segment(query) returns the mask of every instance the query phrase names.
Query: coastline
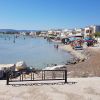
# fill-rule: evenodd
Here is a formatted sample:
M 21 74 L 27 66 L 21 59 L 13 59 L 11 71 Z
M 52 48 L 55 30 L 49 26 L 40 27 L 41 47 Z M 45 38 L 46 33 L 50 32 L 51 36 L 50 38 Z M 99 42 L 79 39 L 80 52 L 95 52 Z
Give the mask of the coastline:
M 84 50 L 80 50 L 82 51 L 78 50 L 78 51 L 73 49 L 72 48 L 70 45 L 60 45 L 59 48 L 68 52 L 75 57 L 81 59 L 79 60 L 83 60 L 87 59 L 87 57 L 84 53 L 83 55 Z
M 100 51 L 99 53 L 100 49 L 99 47 L 87 47 L 89 48 L 85 48 L 83 52 L 84 53 L 81 53 L 83 59 L 83 54 L 86 58 L 86 60 L 79 62 L 75 64 L 66 65 L 66 69 L 68 70 L 68 77 L 100 77 L 100 60 L 99 62 L 100 56 Z M 74 53 L 74 55 L 80 54 L 78 53 Z M 79 55 L 78 55 L 79 57 L 81 56 Z M 79 52 L 78 50 L 77 52 Z
M 66 64 L 53 66 L 49 67 L 46 67 L 42 70 L 52 70 L 65 68 L 66 66 L 67 65 L 75 64 L 81 62 L 85 61 L 87 59 L 87 55 L 86 57 L 85 53 L 82 52 L 86 52 L 84 50 L 78 51 L 76 51 L 73 49 L 72 48 L 70 45 L 59 44 L 59 48 L 57 48 L 65 51 L 71 54 L 72 55 L 72 59 L 69 59 L 66 63 Z
M 48 70 L 59 69 L 67 69 L 68 73 L 68 77 L 74 77 L 72 78 L 77 77 L 100 77 L 100 63 L 99 58 L 100 60 L 100 55 L 99 50 L 100 52 L 100 47 L 98 46 L 84 48 L 83 50 L 73 50 L 70 45 L 66 45 L 61 44 L 59 45 L 59 49 L 60 49 L 64 50 L 70 53 L 70 55 L 71 53 L 74 59 L 71 60 L 72 62 L 72 63 L 67 64 L 68 62 L 65 64 L 67 65 L 62 65 L 64 66 L 60 65 L 51 67 L 47 67 Z M 75 63 L 74 64 L 73 61 L 74 60 Z

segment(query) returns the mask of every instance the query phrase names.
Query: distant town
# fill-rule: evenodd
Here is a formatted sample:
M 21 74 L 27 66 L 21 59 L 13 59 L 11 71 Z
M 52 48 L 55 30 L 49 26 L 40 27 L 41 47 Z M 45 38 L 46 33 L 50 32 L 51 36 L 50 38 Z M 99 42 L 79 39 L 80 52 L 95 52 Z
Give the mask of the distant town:
M 84 36 L 82 37 L 91 36 L 97 36 L 100 34 L 95 34 L 99 32 L 100 32 L 100 25 L 91 25 L 84 28 L 80 28 L 68 29 L 52 29 L 43 31 L 41 30 L 37 31 L 39 30 L 20 30 L 6 29 L 0 29 L 0 33 L 2 33 L 6 34 L 4 33 L 9 34 L 17 34 L 24 35 L 37 36 L 35 35 L 40 36 L 48 36 L 52 38 L 65 38 L 71 36 Z

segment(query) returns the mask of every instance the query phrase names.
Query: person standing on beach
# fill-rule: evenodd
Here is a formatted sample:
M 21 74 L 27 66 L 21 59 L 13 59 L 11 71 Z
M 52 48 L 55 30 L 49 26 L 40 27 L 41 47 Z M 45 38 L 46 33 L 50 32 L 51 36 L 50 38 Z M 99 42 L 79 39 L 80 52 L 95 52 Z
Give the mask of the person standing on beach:
M 59 45 L 58 47 L 58 43 L 56 47 L 58 50 Z

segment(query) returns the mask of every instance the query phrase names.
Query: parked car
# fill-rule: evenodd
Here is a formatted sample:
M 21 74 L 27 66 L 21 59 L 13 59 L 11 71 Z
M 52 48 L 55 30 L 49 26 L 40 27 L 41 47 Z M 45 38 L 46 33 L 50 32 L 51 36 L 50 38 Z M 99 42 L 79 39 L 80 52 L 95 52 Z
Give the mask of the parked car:
M 73 49 L 78 50 L 83 50 L 83 46 L 74 46 Z

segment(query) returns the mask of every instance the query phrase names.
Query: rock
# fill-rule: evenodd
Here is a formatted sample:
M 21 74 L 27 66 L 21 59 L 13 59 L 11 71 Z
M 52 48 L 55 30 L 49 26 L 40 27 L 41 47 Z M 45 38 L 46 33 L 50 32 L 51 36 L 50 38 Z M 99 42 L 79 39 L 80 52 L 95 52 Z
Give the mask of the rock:
M 85 60 L 85 58 L 84 58 L 80 60 L 80 62 L 84 62 Z
M 23 61 L 19 61 L 21 62 L 17 62 L 16 65 L 16 71 L 23 70 L 27 68 L 27 66 L 25 62 Z
M 0 64 L 0 70 L 3 70 L 4 72 L 8 70 L 15 71 L 15 64 Z
M 66 62 L 68 63 L 66 65 L 72 64 L 76 64 L 78 61 L 76 59 L 72 59 Z

